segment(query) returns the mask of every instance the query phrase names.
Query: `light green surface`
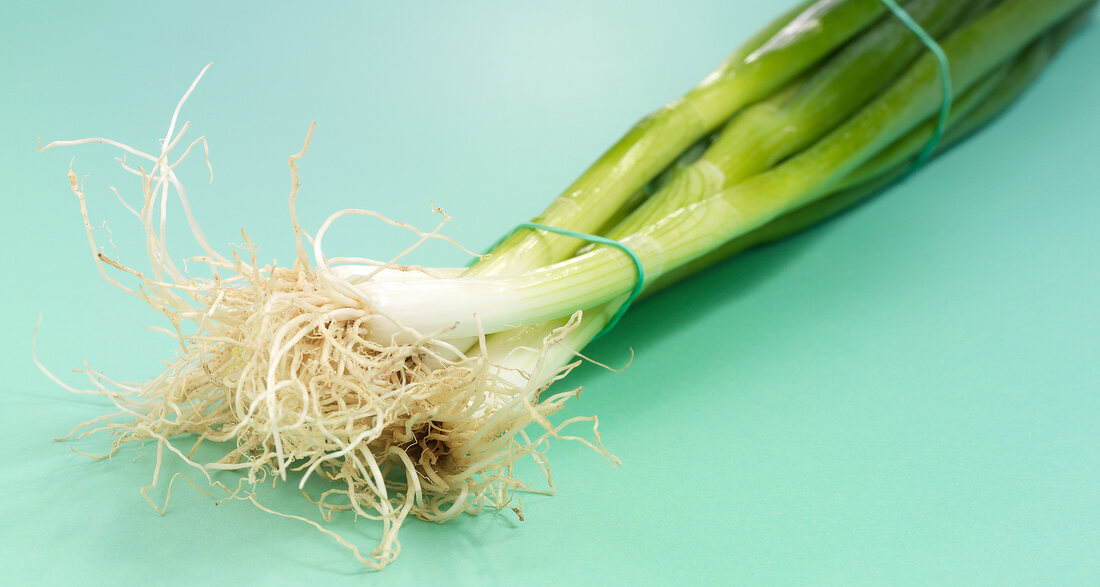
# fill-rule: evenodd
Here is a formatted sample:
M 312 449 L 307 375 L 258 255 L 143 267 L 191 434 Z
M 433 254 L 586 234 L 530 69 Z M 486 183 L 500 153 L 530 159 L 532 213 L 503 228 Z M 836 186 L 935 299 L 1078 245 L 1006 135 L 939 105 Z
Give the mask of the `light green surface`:
M 137 493 L 151 473 L 154 451 L 125 450 L 110 463 L 94 462 L 69 450 L 103 451 L 107 437 L 57 444 L 50 439 L 106 409 L 103 401 L 69 396 L 35 370 L 28 352 L 35 319 L 42 312 L 39 357 L 74 385 L 82 360 L 121 380 L 149 378 L 172 352 L 171 340 L 139 328 L 162 319 L 99 280 L 65 176 L 70 160 L 85 180 L 95 220 L 108 220 L 124 259 L 139 263 L 143 249 L 133 221 L 106 188 L 111 184 L 134 196 L 134 183 L 113 164 L 114 151 L 95 146 L 38 154 L 34 141 L 106 135 L 153 150 L 178 96 L 206 61 L 216 62 L 183 114 L 210 142 L 216 181 L 208 185 L 199 157 L 181 171 L 211 242 L 239 242 L 242 225 L 267 256 L 289 261 L 294 250 L 285 210 L 286 156 L 298 150 L 311 119 L 319 123 L 312 150 L 303 162 L 300 215 L 309 229 L 343 206 L 367 207 L 421 225 L 431 224 L 430 202 L 454 216 L 447 233 L 476 250 L 535 213 L 638 117 L 679 94 L 787 3 L 688 1 L 676 8 L 625 1 L 595 5 L 577 0 L 524 9 L 507 2 L 362 7 L 212 3 L 4 3 L 0 8 L 0 157 L 4 210 L 4 382 L 0 384 L 0 546 L 5 580 L 13 584 L 294 582 L 604 584 L 733 579 L 753 583 L 1079 583 L 1100 581 L 1100 236 L 1100 74 L 1100 29 L 1088 26 L 1007 117 L 878 199 L 810 233 L 744 256 L 638 306 L 588 351 L 598 359 L 620 364 L 634 347 L 635 363 L 621 375 L 586 367 L 569 382 L 586 388 L 568 414 L 600 414 L 603 438 L 624 464 L 615 470 L 581 447 L 560 443 L 550 450 L 559 495 L 524 499 L 527 522 L 505 513 L 464 519 L 442 526 L 411 521 L 402 532 L 403 555 L 382 574 L 367 574 L 334 542 L 298 522 L 275 518 L 241 502 L 219 505 L 180 483 L 167 516 L 159 517 Z M 330 252 L 382 257 L 404 247 L 406 234 L 350 219 L 327 241 Z M 452 249 L 433 245 L 415 260 L 456 265 L 466 259 Z M 339 525 L 362 546 L 372 546 L 378 530 L 367 521 Z M 307 513 L 292 490 L 271 494 L 269 504 Z M 186 239 L 175 239 L 176 256 L 196 253 Z

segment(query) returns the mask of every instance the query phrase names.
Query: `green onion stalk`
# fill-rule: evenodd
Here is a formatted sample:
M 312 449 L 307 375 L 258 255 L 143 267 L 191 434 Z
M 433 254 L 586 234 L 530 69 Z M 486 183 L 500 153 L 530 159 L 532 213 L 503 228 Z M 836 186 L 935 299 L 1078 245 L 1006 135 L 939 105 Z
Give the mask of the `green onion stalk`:
M 441 227 L 423 231 L 366 210 L 341 210 L 311 235 L 299 226 L 295 210 L 300 152 L 291 157 L 290 211 L 299 255 L 290 268 L 262 264 L 251 241 L 243 254 L 221 255 L 208 244 L 194 220 L 176 167 L 203 138 L 172 157 L 189 125 L 177 129 L 178 105 L 160 152 L 152 154 L 103 138 L 52 143 L 45 148 L 95 142 L 112 144 L 144 163 L 128 169 L 141 179 L 143 202 L 131 209 L 145 229 L 150 271 L 128 267 L 98 250 L 81 182 L 69 171 L 95 261 L 109 281 L 166 314 L 181 348 L 164 373 L 142 385 L 121 384 L 89 369 L 90 391 L 111 399 L 116 411 L 74 428 L 74 435 L 103 430 L 116 434 L 108 456 L 131 442 L 156 441 L 159 465 L 166 452 L 185 462 L 229 496 L 261 506 L 255 490 L 266 479 L 284 483 L 293 472 L 300 490 L 315 475 L 329 481 L 328 489 L 310 497 L 326 519 L 343 510 L 380 521 L 379 545 L 368 553 L 314 521 L 309 522 L 339 540 L 366 566 L 382 569 L 399 554 L 398 530 L 409 515 L 440 523 L 463 513 L 511 507 L 521 516 L 515 492 L 537 490 L 515 472 L 520 459 L 533 459 L 550 480 L 545 445 L 579 420 L 592 423 L 592 435 L 572 436 L 617 463 L 600 442 L 595 418 L 550 419 L 576 392 L 547 390 L 576 366 L 579 351 L 616 321 L 624 307 L 746 249 L 790 235 L 855 205 L 912 172 L 928 152 L 940 154 L 990 121 L 1025 90 L 1087 15 L 1091 0 L 911 0 L 900 5 L 912 23 L 904 23 L 883 0 L 820 0 L 802 3 L 761 30 L 683 97 L 642 119 L 527 226 L 512 232 L 468 268 L 424 268 L 358 257 L 326 257 L 322 238 L 334 221 L 351 214 L 369 215 L 416 232 L 417 243 L 442 238 Z M 211 277 L 196 277 L 172 262 L 165 243 L 166 202 L 174 196 L 182 205 Z M 220 446 L 217 460 L 205 463 L 192 457 L 202 442 Z M 606 238 L 623 248 L 587 241 Z M 947 68 L 930 50 L 941 49 Z

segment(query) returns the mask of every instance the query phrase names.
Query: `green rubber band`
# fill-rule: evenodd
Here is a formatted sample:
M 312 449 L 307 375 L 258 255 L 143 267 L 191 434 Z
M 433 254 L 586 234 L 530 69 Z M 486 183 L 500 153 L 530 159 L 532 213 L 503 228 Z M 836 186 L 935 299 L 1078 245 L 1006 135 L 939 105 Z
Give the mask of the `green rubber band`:
M 614 328 L 631 305 L 641 294 L 644 286 L 645 278 L 644 266 L 639 256 L 626 245 L 619 241 L 596 235 L 588 234 L 562 228 L 529 222 L 525 222 L 518 225 L 495 242 L 487 251 L 493 250 L 518 230 L 526 228 L 542 230 L 599 244 L 611 246 L 619 249 L 629 256 L 636 269 L 636 280 L 630 295 L 613 316 L 605 327 L 592 340 L 598 339 Z
M 940 45 L 894 0 L 881 0 L 893 14 L 915 34 L 938 60 L 943 90 L 942 104 L 936 126 L 933 134 L 913 164 L 910 171 L 914 171 L 924 165 L 936 149 L 946 129 L 948 117 L 952 106 L 952 89 L 949 62 L 946 54 Z

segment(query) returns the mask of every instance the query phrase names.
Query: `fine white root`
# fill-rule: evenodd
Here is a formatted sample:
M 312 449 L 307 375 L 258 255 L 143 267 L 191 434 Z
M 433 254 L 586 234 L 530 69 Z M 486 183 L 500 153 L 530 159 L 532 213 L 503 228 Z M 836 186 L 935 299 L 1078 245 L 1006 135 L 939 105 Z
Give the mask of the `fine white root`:
M 119 162 L 141 178 L 143 201 L 139 207 L 123 202 L 144 227 L 150 271 L 139 271 L 100 251 L 80 179 L 70 170 L 70 187 L 78 199 L 93 257 L 104 279 L 163 313 L 180 348 L 166 370 L 145 385 L 122 385 L 89 368 L 84 369 L 92 388 L 84 392 L 108 397 L 116 411 L 77 426 L 67 438 L 104 430 L 116 437 L 106 458 L 128 443 L 155 441 L 158 461 L 150 489 L 156 486 L 165 449 L 202 473 L 209 485 L 258 505 L 255 486 L 266 481 L 284 482 L 288 471 L 301 471 L 299 490 L 315 475 L 329 481 L 330 487 L 313 500 L 327 521 L 338 510 L 381 521 L 379 545 L 364 557 L 355 545 L 312 520 L 281 514 L 310 523 L 348 547 L 363 564 L 380 570 L 399 554 L 398 530 L 409 515 L 439 523 L 465 512 L 511 507 L 522 517 L 514 492 L 535 490 L 516 475 L 516 462 L 530 456 L 552 489 L 545 453 L 549 438 L 572 438 L 587 444 L 615 464 L 595 433 L 591 441 L 560 434 L 563 427 L 590 418 L 553 423 L 548 418 L 579 390 L 542 397 L 548 385 L 565 376 L 577 363 L 556 369 L 548 376 L 504 377 L 485 357 L 483 336 L 477 353 L 468 354 L 441 339 L 446 332 L 417 333 L 411 342 L 382 345 L 370 339 L 370 320 L 381 313 L 357 295 L 355 283 L 404 271 L 418 279 L 433 279 L 433 270 L 396 265 L 400 257 L 382 263 L 356 257 L 360 269 L 342 269 L 321 254 L 321 233 L 315 239 L 299 226 L 294 209 L 298 186 L 297 162 L 308 146 L 291 158 L 290 213 L 299 256 L 289 268 L 259 264 L 257 248 L 243 232 L 243 250 L 225 257 L 210 246 L 194 219 L 176 168 L 202 139 L 192 142 L 176 161 L 168 157 L 188 128 L 188 123 L 175 132 L 183 96 L 156 156 L 107 138 L 52 143 L 43 148 L 95 142 L 111 145 L 146 163 L 136 167 Z M 195 271 L 174 264 L 165 243 L 168 202 L 176 197 L 203 255 L 189 261 L 208 268 L 210 277 L 195 277 Z M 224 453 L 214 462 L 193 461 L 198 442 L 224 443 Z M 325 225 L 345 214 L 368 214 L 414 231 L 422 241 L 441 237 L 438 228 L 425 232 L 363 210 L 347 210 L 333 215 Z M 579 323 L 576 318 L 543 342 L 544 353 Z M 241 477 L 233 491 L 214 477 L 235 470 Z M 533 423 L 541 432 L 532 438 L 525 430 Z M 315 265 L 306 256 L 312 247 Z

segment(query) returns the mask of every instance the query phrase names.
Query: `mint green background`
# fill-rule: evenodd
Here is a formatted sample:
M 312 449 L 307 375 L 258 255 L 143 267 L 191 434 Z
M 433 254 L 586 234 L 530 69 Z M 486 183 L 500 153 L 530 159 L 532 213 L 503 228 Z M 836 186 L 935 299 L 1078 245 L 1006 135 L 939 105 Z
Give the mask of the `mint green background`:
M 559 442 L 551 451 L 558 496 L 524 498 L 527 521 L 518 524 L 511 513 L 470 517 L 442 526 L 411 521 L 402 532 L 404 553 L 386 572 L 367 577 L 342 548 L 309 528 L 238 503 L 218 505 L 181 483 L 166 517 L 160 518 L 137 493 L 150 477 L 154 451 L 127 449 L 111 462 L 93 462 L 69 450 L 103 451 L 107 437 L 55 444 L 51 438 L 106 410 L 104 402 L 66 394 L 34 369 L 28 349 L 40 313 L 39 357 L 65 380 L 78 385 L 81 360 L 127 381 L 149 378 L 172 353 L 172 341 L 139 328 L 164 320 L 98 279 L 65 176 L 70 160 L 85 182 L 96 222 L 108 220 L 124 261 L 141 262 L 140 235 L 107 186 L 135 196 L 135 184 L 112 161 L 115 151 L 100 146 L 36 153 L 35 135 L 47 140 L 106 135 L 153 150 L 180 93 L 206 61 L 216 62 L 182 115 L 209 138 L 216 179 L 209 185 L 199 157 L 182 168 L 200 221 L 213 243 L 237 242 L 243 226 L 268 258 L 291 259 L 293 250 L 285 207 L 288 155 L 298 150 L 311 119 L 319 122 L 312 150 L 302 163 L 301 220 L 311 230 L 337 208 L 363 207 L 428 226 L 433 202 L 455 217 L 446 232 L 475 250 L 534 213 L 642 114 L 675 97 L 788 2 L 690 1 L 679 3 L 566 1 L 521 7 L 512 2 L 291 4 L 198 2 L 46 3 L 8 0 L 0 8 L 0 188 L 3 194 L 3 378 L 0 382 L 0 555 L 5 580 L 14 583 L 231 583 L 244 581 L 397 584 L 419 583 L 652 584 L 676 579 L 757 583 L 1067 583 L 1100 581 L 1100 267 L 1100 75 L 1100 30 L 1088 26 L 1008 116 L 889 193 L 805 235 L 745 255 L 635 308 L 614 332 L 588 349 L 598 359 L 621 365 L 633 346 L 638 356 L 621 375 L 586 366 L 567 383 L 586 386 L 566 415 L 599 414 L 604 439 L 624 464 L 616 469 L 579 446 Z M 332 234 L 327 251 L 382 257 L 405 246 L 409 236 L 363 220 L 349 220 Z M 413 260 L 454 265 L 465 259 L 451 247 L 431 246 Z M 269 505 L 308 514 L 294 491 L 266 492 Z M 337 526 L 369 549 L 376 526 L 344 521 Z M 196 252 L 176 224 L 175 255 Z

